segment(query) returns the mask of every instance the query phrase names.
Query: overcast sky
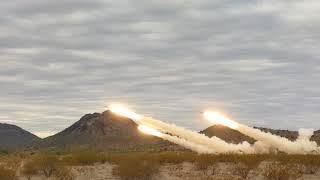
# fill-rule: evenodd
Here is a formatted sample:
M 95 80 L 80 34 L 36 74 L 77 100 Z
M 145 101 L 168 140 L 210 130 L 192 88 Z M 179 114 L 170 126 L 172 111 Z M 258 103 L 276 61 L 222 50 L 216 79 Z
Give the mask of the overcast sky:
M 201 118 L 200 113 L 203 109 L 209 108 L 221 111 L 238 121 L 249 125 L 288 129 L 297 129 L 301 127 L 320 129 L 320 2 L 316 0 L 241 0 L 237 1 L 199 0 L 104 0 L 56 0 L 4 0 L 0 4 L 0 122 L 15 124 L 42 136 L 62 130 L 76 121 L 84 114 L 104 111 L 107 105 L 113 102 L 122 102 L 128 104 L 138 112 L 192 129 L 199 130 L 210 125 Z

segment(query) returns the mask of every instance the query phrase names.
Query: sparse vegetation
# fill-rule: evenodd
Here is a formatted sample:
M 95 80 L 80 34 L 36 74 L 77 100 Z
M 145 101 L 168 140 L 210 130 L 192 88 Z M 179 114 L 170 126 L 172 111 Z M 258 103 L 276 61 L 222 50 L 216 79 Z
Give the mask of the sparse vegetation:
M 320 166 L 320 155 L 298 155 L 276 154 L 260 154 L 250 155 L 228 154 L 213 155 L 203 154 L 200 155 L 192 152 L 125 152 L 100 152 L 87 150 L 85 151 L 78 151 L 58 154 L 54 153 L 46 152 L 31 154 L 12 154 L 0 156 L 0 180 L 14 180 L 16 171 L 21 167 L 20 172 L 25 177 L 30 180 L 34 176 L 42 176 L 47 178 L 51 177 L 60 180 L 72 180 L 76 178 L 71 169 L 74 166 L 90 166 L 107 162 L 114 165 L 113 174 L 125 180 L 130 179 L 149 179 L 158 173 L 161 165 L 169 165 L 180 164 L 184 162 L 189 162 L 194 164 L 197 171 L 211 172 L 212 168 L 216 170 L 218 163 L 231 163 L 233 175 L 244 179 L 248 176 L 248 172 L 252 169 L 256 169 L 261 162 L 272 162 L 260 171 L 267 178 L 273 180 L 285 180 L 289 178 L 294 179 L 298 178 L 303 174 L 315 174 L 318 170 Z M 23 162 L 22 166 L 19 165 Z
M 8 168 L 2 165 L 0 167 L 0 179 L 3 180 L 15 180 L 17 179 L 16 174 L 16 169 Z
M 0 148 L 0 156 L 3 155 L 8 155 L 10 153 L 6 150 L 1 150 Z
M 113 170 L 113 174 L 120 177 L 121 179 L 126 180 L 131 180 L 135 179 L 140 180 L 147 180 L 151 179 L 151 177 L 159 171 L 159 166 L 160 166 L 159 162 L 156 157 L 156 156 L 152 155 L 142 154 L 128 154 L 130 155 L 126 155 L 119 157 L 119 156 L 113 161 L 117 163 L 117 167 Z
M 64 160 L 66 162 L 70 165 L 92 165 L 95 163 L 102 163 L 106 162 L 107 158 L 103 153 L 101 153 L 94 151 L 77 151 L 79 152 L 75 152 L 65 157 Z
M 25 175 L 28 180 L 31 180 L 31 177 L 37 174 L 38 174 L 38 169 L 36 163 L 32 160 L 26 160 L 26 161 L 23 166 L 22 169 L 22 174 Z
M 42 153 L 43 154 L 36 155 L 32 157 L 29 157 L 29 159 L 25 161 L 25 162 L 22 169 L 22 174 L 23 174 L 30 180 L 32 176 L 36 175 L 38 174 L 43 175 L 47 178 L 52 177 L 54 177 L 59 180 L 73 180 L 74 176 L 71 172 L 70 168 L 65 165 L 67 164 L 60 160 L 61 159 L 57 156 L 52 154 L 48 154 Z
M 281 180 L 296 179 L 300 177 L 301 177 L 302 173 L 299 168 L 299 167 L 286 164 L 279 162 L 272 162 L 266 166 L 262 174 L 267 178 L 270 180 Z
M 246 178 L 250 170 L 250 168 L 246 165 L 242 163 L 237 163 L 235 166 L 234 174 L 239 176 L 244 179 Z
M 33 162 L 34 164 L 43 175 L 48 178 L 49 177 L 50 177 L 54 174 L 58 167 L 58 163 L 59 163 L 57 156 L 51 155 L 42 154 L 34 158 Z
M 63 166 L 59 166 L 59 168 L 57 168 L 55 172 L 55 176 L 57 180 L 74 180 L 75 178 L 74 174 L 71 171 L 70 167 Z

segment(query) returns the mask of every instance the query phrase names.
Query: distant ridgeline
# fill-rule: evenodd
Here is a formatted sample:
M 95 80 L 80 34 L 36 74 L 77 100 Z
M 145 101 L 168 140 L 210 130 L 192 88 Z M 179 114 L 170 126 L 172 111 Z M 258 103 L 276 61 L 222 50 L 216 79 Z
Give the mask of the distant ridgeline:
M 6 151 L 4 150 L 13 149 L 22 148 L 36 141 L 40 140 L 40 138 L 25 130 L 17 126 L 8 124 L 0 123 L 0 154 L 2 153 L 6 153 Z
M 115 115 L 109 111 L 106 111 L 101 113 L 86 114 L 78 121 L 64 130 L 52 136 L 42 139 L 14 125 L 4 124 L 0 124 L 0 154 L 7 153 L 7 150 L 21 150 L 56 149 L 66 149 L 74 147 L 97 149 L 115 151 L 176 151 L 181 150 L 185 151 L 186 149 L 159 138 L 143 134 L 137 130 L 137 125 L 133 120 Z M 214 125 L 200 132 L 210 137 L 216 136 L 230 143 L 240 143 L 244 141 L 251 143 L 255 143 L 255 140 L 237 131 L 224 126 Z M 291 140 L 295 140 L 298 135 L 298 131 L 276 130 L 264 128 L 257 128 L 263 131 L 285 137 Z M 320 130 L 317 130 L 311 139 L 320 144 Z

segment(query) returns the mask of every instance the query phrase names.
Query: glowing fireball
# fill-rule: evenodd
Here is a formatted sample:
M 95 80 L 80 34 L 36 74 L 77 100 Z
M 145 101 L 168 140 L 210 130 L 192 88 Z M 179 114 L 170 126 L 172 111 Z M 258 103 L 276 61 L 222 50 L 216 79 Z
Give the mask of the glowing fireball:
M 230 128 L 235 129 L 239 127 L 238 123 L 232 120 L 218 112 L 205 111 L 207 112 L 203 112 L 205 113 L 203 114 L 206 119 L 214 123 L 219 124 L 230 127 Z
M 119 104 L 115 104 L 111 105 L 107 108 L 112 112 L 122 116 L 127 117 L 133 120 L 137 121 L 141 119 L 142 117 L 142 116 L 136 113 L 124 106 Z
M 154 136 L 161 137 L 162 135 L 162 133 L 154 129 L 144 125 L 139 125 L 138 128 L 140 131 L 146 134 L 149 134 Z

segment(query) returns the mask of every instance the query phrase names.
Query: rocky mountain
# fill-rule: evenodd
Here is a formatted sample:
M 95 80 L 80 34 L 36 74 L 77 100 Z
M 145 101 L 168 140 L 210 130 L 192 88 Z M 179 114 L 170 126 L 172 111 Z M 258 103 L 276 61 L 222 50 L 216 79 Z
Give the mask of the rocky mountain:
M 33 147 L 40 148 L 67 148 L 77 146 L 99 149 L 112 150 L 160 150 L 181 149 L 181 148 L 159 138 L 141 133 L 137 128 L 137 124 L 133 121 L 127 118 L 116 115 L 108 111 L 101 113 L 86 114 L 78 121 L 66 129 L 55 135 L 48 137 L 33 144 Z
M 40 139 L 40 138 L 25 130 L 15 125 L 6 124 L 4 123 L 0 123 L 0 150 L 14 149 L 22 147 Z
M 241 133 L 240 132 L 222 125 L 213 125 L 202 131 L 199 132 L 206 135 L 210 137 L 215 136 L 220 138 L 224 140 L 229 143 L 233 143 L 236 144 L 246 141 L 250 143 L 254 143 L 255 141 L 254 139 Z
M 240 143 L 244 141 L 246 141 L 252 144 L 256 141 L 256 140 L 237 131 L 229 128 L 225 126 L 218 125 L 214 125 L 200 132 L 210 137 L 215 136 L 216 136 L 230 143 L 236 143 L 234 144 Z M 268 132 L 275 135 L 287 138 L 292 141 L 298 138 L 298 131 L 280 130 L 276 130 L 268 128 L 256 127 L 253 128 L 259 129 L 264 132 Z M 311 138 L 312 141 L 316 141 L 319 145 L 320 143 L 320 130 L 314 132 L 314 134 Z

